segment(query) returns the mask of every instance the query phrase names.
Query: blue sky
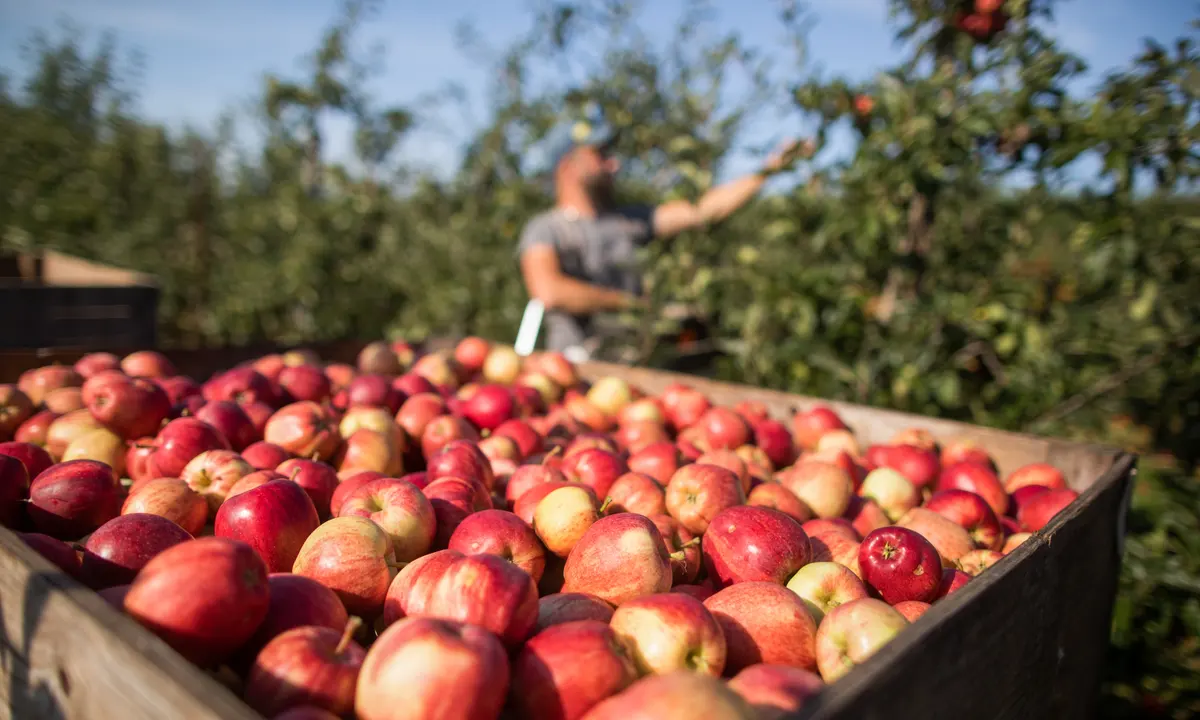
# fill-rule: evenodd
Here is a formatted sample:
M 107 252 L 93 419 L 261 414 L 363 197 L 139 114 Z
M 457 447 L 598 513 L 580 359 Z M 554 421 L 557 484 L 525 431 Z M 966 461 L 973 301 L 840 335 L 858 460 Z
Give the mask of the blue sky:
M 337 0 L 206 0 L 202 2 L 171 0 L 0 0 L 0 67 L 11 72 L 21 67 L 18 46 L 36 28 L 51 28 L 58 19 L 70 18 L 88 30 L 115 29 L 124 47 L 136 47 L 147 61 L 139 89 L 141 109 L 148 115 L 173 125 L 211 125 L 220 112 L 250 100 L 267 70 L 289 74 L 298 70 L 300 56 L 312 49 L 338 7 Z M 454 28 L 459 19 L 470 18 L 492 46 L 503 47 L 525 29 L 529 16 L 525 0 L 388 0 L 380 16 L 365 30 L 364 39 L 386 42 L 385 73 L 372 86 L 380 101 L 406 104 L 453 81 L 463 84 L 479 107 L 491 79 L 486 68 L 465 56 L 457 45 Z M 1104 71 L 1124 64 L 1141 49 L 1143 37 L 1168 42 L 1187 31 L 1186 23 L 1200 14 L 1197 0 L 1067 0 L 1059 5 L 1054 31 L 1064 46 L 1087 60 L 1092 72 L 1075 90 L 1083 94 Z M 816 23 L 808 36 L 808 59 L 827 73 L 864 78 L 899 59 L 887 22 L 887 0 L 809 0 L 807 6 Z M 737 31 L 752 45 L 778 43 L 775 0 L 712 0 L 720 24 Z M 468 127 L 449 118 L 443 126 L 423 128 L 404 144 L 404 157 L 439 171 L 452 167 Z M 680 7 L 678 0 L 643 2 L 642 27 L 665 38 Z M 756 160 L 743 152 L 727 167 L 727 173 L 748 169 Z M 332 151 L 337 156 L 348 148 L 348 134 L 335 127 Z

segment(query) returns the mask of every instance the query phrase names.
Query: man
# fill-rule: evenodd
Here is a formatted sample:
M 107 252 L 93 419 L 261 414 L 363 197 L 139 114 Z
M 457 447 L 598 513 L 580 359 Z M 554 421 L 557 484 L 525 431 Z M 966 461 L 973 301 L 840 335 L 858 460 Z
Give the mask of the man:
M 556 206 L 532 218 L 522 232 L 518 247 L 522 275 L 529 296 L 545 307 L 546 347 L 582 361 L 595 347 L 595 318 L 599 313 L 623 310 L 642 304 L 641 273 L 635 262 L 635 251 L 649 242 L 719 222 L 747 203 L 761 188 L 767 178 L 788 168 L 800 149 L 798 143 L 791 141 L 769 158 L 761 170 L 710 189 L 694 203 L 682 200 L 650 206 L 617 206 L 614 200 L 614 177 L 620 163 L 610 154 L 617 137 L 604 135 L 567 143 L 556 153 L 553 165 Z

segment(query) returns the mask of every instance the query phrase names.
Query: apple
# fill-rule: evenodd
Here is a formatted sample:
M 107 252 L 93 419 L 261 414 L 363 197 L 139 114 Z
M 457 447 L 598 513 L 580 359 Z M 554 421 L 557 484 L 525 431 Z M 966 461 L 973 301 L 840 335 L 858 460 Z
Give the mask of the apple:
M 42 401 L 45 408 L 56 413 L 63 414 L 86 407 L 83 401 L 81 388 L 73 387 L 69 388 L 60 388 L 49 392 Z M 4 423 L 2 410 L 0 410 L 0 426 Z M 3 400 L 0 400 L 0 408 L 4 407 Z M 0 389 L 0 396 L 4 391 Z
M 800 568 L 810 561 L 811 549 L 809 541 L 799 522 L 782 512 L 767 508 L 747 506 L 733 506 L 716 514 L 703 536 L 702 547 L 707 574 L 717 589 L 748 581 L 769 581 L 783 585 Z
M 288 572 L 269 574 L 268 579 L 270 602 L 266 617 L 253 636 L 242 649 L 250 653 L 250 661 L 270 640 L 283 633 L 294 628 L 310 626 L 324 627 L 339 631 L 347 626 L 349 615 L 336 593 L 315 580 Z
M 878 466 L 895 469 L 919 489 L 932 485 L 937 480 L 940 469 L 940 461 L 938 455 L 933 450 L 912 445 L 890 445 Z
M 79 555 L 74 548 L 61 540 L 39 533 L 18 532 L 17 536 L 28 546 L 44 558 L 59 568 L 65 573 L 75 578 L 79 577 L 81 563 Z
M 651 423 L 663 426 L 668 422 L 663 408 L 659 401 L 654 398 L 646 397 L 633 400 L 621 408 L 617 415 L 617 421 L 619 428 L 636 423 Z
M 186 376 L 172 376 L 164 378 L 153 378 L 152 381 L 160 387 L 166 394 L 173 408 L 179 406 L 190 405 L 191 400 L 196 397 L 202 405 L 205 401 L 203 397 L 203 388 L 191 378 Z M 89 383 L 85 383 L 85 393 Z M 104 372 L 97 375 L 103 376 Z
M 217 510 L 214 521 L 214 534 L 219 537 L 226 537 L 244 542 L 252 547 L 263 559 L 270 573 L 290 571 L 307 538 L 320 524 L 316 509 L 306 493 L 296 484 L 286 480 L 276 479 L 226 500 Z
M 931 432 L 923 428 L 909 427 L 899 431 L 889 440 L 889 444 L 895 446 L 908 445 L 923 449 L 933 450 L 937 450 L 937 442 Z
M 943 568 L 942 575 L 937 594 L 934 600 L 939 600 L 963 587 L 972 577 L 959 569 L 955 568 Z
M 225 497 L 226 501 L 238 495 L 261 486 L 273 480 L 289 480 L 285 476 L 273 470 L 256 471 L 244 476 L 230 487 Z
M 570 438 L 564 450 L 563 455 L 564 462 L 568 458 L 583 451 L 593 449 L 600 449 L 615 454 L 620 451 L 619 445 L 611 435 L 602 432 L 590 431 L 580 431 Z
M 909 600 L 931 602 L 936 596 L 941 578 L 942 561 L 935 547 L 917 532 L 903 527 L 885 527 L 873 531 L 862 540 L 859 552 L 859 565 L 864 581 L 878 593 L 890 605 Z
M 388 534 L 396 562 L 408 562 L 428 552 L 432 545 L 436 534 L 436 517 L 430 500 L 412 483 L 398 478 L 380 478 L 362 485 L 345 497 L 339 509 L 338 517 L 362 517 L 370 519 Z
M 943 467 L 962 462 L 972 462 L 980 465 L 996 473 L 996 463 L 986 450 L 978 445 L 975 441 L 965 438 L 959 438 L 950 441 L 942 448 L 940 460 Z
M 647 516 L 666 514 L 665 493 L 660 484 L 652 477 L 643 473 L 629 472 L 622 475 L 610 486 L 606 500 L 609 513 L 631 512 Z
M 472 513 L 492 508 L 491 495 L 481 483 L 469 479 L 453 477 L 444 477 L 430 483 L 422 491 L 429 500 L 433 508 L 436 519 L 436 531 L 434 547 L 440 549 L 446 547 L 453 532 L 462 521 Z
M 332 387 L 330 381 L 321 368 L 307 364 L 284 367 L 280 372 L 276 383 L 296 401 L 310 401 L 320 403 L 328 399 L 332 393 Z
M 915 601 L 904 601 L 896 604 L 892 607 L 901 614 L 910 624 L 914 622 L 926 612 L 931 606 L 928 602 Z
M 202 667 L 210 667 L 225 659 L 252 637 L 265 617 L 270 604 L 266 565 L 249 545 L 239 541 L 218 537 L 204 537 L 184 542 L 162 551 L 147 563 L 138 574 L 125 597 L 124 610 L 190 661 Z
M 372 620 L 381 614 L 388 589 L 394 575 L 395 560 L 390 541 L 384 530 L 370 520 L 362 517 L 336 517 L 322 524 L 307 537 L 296 558 L 291 572 L 316 580 L 335 592 L 349 613 Z
M 389 626 L 373 643 L 360 670 L 355 695 L 354 716 L 359 720 L 386 720 L 434 718 L 498 718 L 503 707 L 510 685 L 510 664 L 505 648 L 494 635 L 482 628 L 464 623 L 430 618 L 409 618 Z
M 448 549 L 456 550 L 466 555 L 487 553 L 509 560 L 530 575 L 535 583 L 540 581 L 544 570 L 546 551 L 532 529 L 513 513 L 502 510 L 492 509 L 470 514 L 455 530 L 448 541 Z
M 1023 531 L 1032 533 L 1040 530 L 1048 524 L 1053 517 L 1073 503 L 1080 496 L 1075 490 L 1060 488 L 1038 494 L 1024 502 L 1020 507 L 1017 514 L 1017 520 Z
M 729 470 L 739 477 L 744 493 L 748 493 L 750 489 L 750 470 L 748 464 L 733 450 L 721 449 L 707 452 L 696 459 L 695 464 L 702 464 L 715 465 Z
M 703 602 L 721 625 L 728 647 L 726 674 L 736 674 L 745 668 L 758 663 L 780 664 L 811 670 L 816 668 L 814 641 L 817 628 L 810 613 L 798 595 L 779 584 L 767 581 L 748 581 L 732 585 L 714 594 Z
M 780 720 L 798 711 L 824 688 L 824 683 L 818 675 L 809 671 L 783 665 L 775 665 L 762 663 L 747 667 L 728 681 L 728 686 L 754 707 L 760 720 Z
M 265 434 L 266 425 L 273 415 L 275 411 L 273 407 L 262 402 L 240 403 L 243 410 L 254 426 L 256 437 L 261 437 Z
M 144 377 L 149 378 L 174 376 L 176 372 L 174 365 L 161 352 L 146 350 L 142 350 L 128 354 L 121 360 L 120 367 L 123 372 L 133 377 Z
M 620 426 L 614 434 L 614 438 L 621 449 L 631 453 L 636 452 L 656 443 L 670 441 L 670 436 L 664 425 L 660 423 L 639 421 L 630 423 Z
M 519 653 L 513 664 L 511 697 L 514 709 L 525 717 L 553 720 L 572 720 L 581 717 L 595 705 L 631 685 L 638 676 L 628 650 L 618 638 L 619 631 L 602 622 L 594 620 L 582 620 L 555 625 L 533 636 Z
M 850 569 L 839 563 L 826 561 L 810 563 L 799 569 L 788 581 L 786 587 L 800 597 L 818 626 L 832 609 L 847 602 L 869 596 L 868 589 L 861 579 Z
M 431 461 L 438 452 L 451 443 L 460 441 L 473 445 L 480 437 L 476 428 L 463 418 L 451 415 L 443 415 L 432 419 L 423 431 L 420 444 L 422 455 L 427 461 Z
M 158 433 L 154 441 L 154 449 L 147 459 L 147 477 L 181 477 L 184 470 L 193 459 L 206 451 L 215 450 L 231 450 L 230 445 L 217 429 L 200 420 L 185 417 L 169 421 Z
M 958 567 L 963 571 L 973 577 L 978 575 L 993 565 L 1003 557 L 1002 553 L 987 549 L 978 549 L 967 553 L 958 559 Z
M 243 408 L 237 404 L 230 401 L 214 401 L 205 403 L 193 416 L 215 427 L 228 441 L 232 450 L 241 452 L 260 440 L 257 430 Z
M 435 589 L 448 568 L 466 556 L 457 550 L 444 549 L 432 552 L 406 564 L 395 577 L 388 588 L 380 621 L 384 628 L 405 617 L 429 616 Z
M 850 520 L 852 525 L 860 536 L 864 536 L 876 529 L 890 525 L 891 520 L 880 506 L 872 499 L 855 496 L 845 514 L 845 518 Z
M 61 415 L 49 410 L 43 410 L 33 414 L 19 426 L 13 436 L 13 440 L 37 445 L 40 447 L 46 445 L 49 426 Z
M 846 674 L 855 666 L 865 661 L 909 624 L 899 611 L 880 600 L 872 598 L 861 598 L 839 606 L 828 613 L 817 631 L 817 660 L 820 673 L 825 682 L 831 683 Z
M 1066 489 L 1067 485 L 1063 473 L 1052 465 L 1044 463 L 1031 463 L 1016 469 L 1004 479 L 1004 490 L 1010 494 L 1022 487 L 1030 485 L 1041 485 L 1054 490 Z
M 253 468 L 239 455 L 231 450 L 208 450 L 194 457 L 183 469 L 179 476 L 190 487 L 204 497 L 213 513 L 221 506 L 233 485 L 246 476 L 254 472 Z
M 358 376 L 358 370 L 352 365 L 341 363 L 332 363 L 324 366 L 324 372 L 331 384 L 331 388 L 335 393 L 346 388 L 354 378 Z
M 751 490 L 747 498 L 747 505 L 758 507 L 770 508 L 784 513 L 801 523 L 813 518 L 812 510 L 792 492 L 777 482 L 765 482 L 758 485 Z
M 802 459 L 793 466 L 777 474 L 777 479 L 782 485 L 793 493 L 820 518 L 840 518 L 846 511 L 855 492 L 852 478 L 845 470 L 833 463 L 815 459 L 809 460 Z
M 859 496 L 876 502 L 892 522 L 897 521 L 910 510 L 920 505 L 921 499 L 920 489 L 898 471 L 889 467 L 881 467 L 869 472 L 858 491 Z
M 614 609 L 609 603 L 593 595 L 582 593 L 555 593 L 542 596 L 539 601 L 538 619 L 534 630 L 535 636 L 546 628 L 570 622 L 592 620 L 608 624 L 614 613 Z
M 1012 534 L 1006 539 L 1001 551 L 1002 554 L 1008 554 L 1030 538 L 1033 537 L 1033 533 L 1024 532 Z
M 27 473 L 30 482 L 45 470 L 54 465 L 54 460 L 46 450 L 37 444 L 25 441 L 10 441 L 8 442 L 0 442 L 0 456 L 11 457 L 21 462 Z
M 88 432 L 103 427 L 99 421 L 94 418 L 90 411 L 83 409 L 64 414 L 55 419 L 49 426 L 46 433 L 45 449 L 55 458 L 61 458 L 71 441 Z
M 611 418 L 617 418 L 623 408 L 631 403 L 634 399 L 633 390 L 624 379 L 613 376 L 606 376 L 596 380 L 586 394 L 586 398 L 592 405 Z
M 342 717 L 353 711 L 355 691 L 359 672 L 367 652 L 351 637 L 362 622 L 357 617 L 348 621 L 342 630 L 313 626 L 292 628 L 271 639 L 259 653 L 247 677 L 244 698 L 251 707 L 264 715 L 272 716 L 296 706 L 312 706 L 326 709 Z
M 419 357 L 412 367 L 412 372 L 425 378 L 436 386 L 452 389 L 458 385 L 458 373 L 452 355 L 444 352 L 436 352 Z M 500 384 L 509 384 L 507 381 Z
M 241 405 L 260 403 L 274 407 L 278 401 L 278 395 L 267 377 L 251 367 L 242 366 L 231 369 L 212 378 L 202 386 L 202 393 L 205 401 L 228 400 Z
M 598 448 L 589 448 L 567 456 L 563 463 L 562 470 L 568 479 L 591 487 L 598 497 L 605 497 L 617 479 L 630 470 L 623 459 L 614 452 Z
M 998 519 L 1006 537 L 1021 532 L 1021 529 L 1019 524 L 1014 517 L 1007 516 L 1003 516 Z
M 671 585 L 672 573 L 670 557 L 660 534 L 654 523 L 646 517 L 631 513 L 621 513 L 601 518 L 592 525 L 572 550 L 565 563 L 563 592 L 580 592 L 592 594 L 616 606 L 640 596 L 668 591 Z
M 413 394 L 402 404 L 395 417 L 396 421 L 411 438 L 420 439 L 431 422 L 447 413 L 446 403 L 439 395 L 430 392 Z
M 642 473 L 650 476 L 665 486 L 677 470 L 684 464 L 678 448 L 674 443 L 666 442 L 652 443 L 641 450 L 631 454 L 627 464 L 630 471 Z
M 495 479 L 488 459 L 474 441 L 463 439 L 450 441 L 429 457 L 426 471 L 430 482 L 446 477 L 454 477 L 474 480 L 490 491 L 494 485 Z
M 89 412 L 101 423 L 123 437 L 129 439 L 150 435 L 156 432 L 171 411 L 171 401 L 161 387 L 148 379 L 123 377 L 98 386 L 85 400 Z M 87 382 L 94 383 L 101 379 L 97 377 Z
M 364 374 L 349 379 L 345 386 L 346 409 L 352 409 L 362 407 L 367 407 L 385 410 L 394 417 L 408 395 L 401 390 L 395 387 L 392 382 L 387 376 L 378 374 Z
M 29 494 L 30 486 L 29 474 L 24 463 L 19 459 L 6 455 L 0 454 L 0 525 L 11 528 L 16 527 L 19 518 L 23 516 L 24 506 Z
M 85 379 L 71 367 L 59 365 L 51 365 L 29 370 L 21 374 L 17 382 L 18 390 L 25 394 L 34 407 L 40 406 L 48 393 L 56 389 L 66 387 L 80 387 Z
M 713 465 L 694 464 L 681 467 L 671 478 L 666 489 L 666 504 L 669 514 L 680 522 L 683 527 L 696 534 L 703 534 L 714 517 L 724 509 L 745 503 L 745 496 L 741 482 L 733 472 L 725 468 Z
M 537 371 L 523 371 L 514 381 L 512 387 L 524 396 L 526 388 L 537 394 L 539 403 L 543 410 L 558 401 L 562 394 L 562 388 L 545 374 Z
M 340 471 L 355 470 L 374 470 L 390 476 L 396 476 L 403 472 L 403 462 L 404 448 L 387 435 L 370 429 L 363 428 L 356 431 L 344 440 L 336 462 Z
M 69 443 L 62 455 L 62 462 L 83 459 L 103 462 L 112 468 L 115 476 L 119 478 L 125 476 L 125 460 L 128 450 L 126 443 L 121 437 L 107 428 L 101 427 L 87 432 L 77 437 Z
M 746 701 L 719 679 L 688 671 L 678 671 L 664 675 L 652 675 L 635 682 L 632 686 L 600 703 L 584 716 L 584 720 L 656 720 L 660 718 L 703 718 L 707 720 L 755 720 L 760 717 Z
M 467 375 L 473 375 L 481 371 L 491 348 L 491 343 L 485 339 L 473 336 L 468 336 L 459 341 L 456 345 L 454 351 L 454 359 Z
M 41 533 L 61 539 L 76 539 L 91 532 L 118 515 L 121 501 L 111 467 L 101 462 L 89 460 L 74 460 L 55 465 L 39 474 L 30 485 L 27 511 L 34 527 Z
M 404 370 L 396 354 L 386 342 L 376 341 L 365 345 L 357 356 L 356 365 L 359 371 L 363 373 L 390 375 L 396 375 Z
M 973 492 L 982 497 L 997 516 L 1003 515 L 1008 508 L 1009 498 L 999 479 L 993 471 L 982 465 L 972 462 L 958 462 L 944 466 L 940 473 L 936 487 L 937 491 L 957 489 Z
M 703 393 L 693 388 L 683 388 L 668 402 L 665 396 L 663 404 L 668 421 L 677 431 L 696 425 L 701 419 L 712 407 L 711 402 Z M 717 428 L 721 427 L 719 419 Z
M 579 378 L 575 366 L 560 352 L 552 351 L 539 354 L 531 358 L 530 369 L 544 374 L 561 388 L 573 387 L 579 383 Z
M 132 481 L 130 492 L 140 484 L 158 478 L 150 473 L 150 456 L 157 450 L 154 438 L 149 437 L 136 440 L 128 444 L 125 455 L 124 464 L 126 476 Z
M 174 522 L 161 516 L 144 513 L 132 513 L 116 517 L 102 525 L 88 537 L 82 551 L 80 578 L 87 585 L 95 590 L 132 583 L 139 571 L 154 557 L 171 547 L 193 539 L 192 535 Z
M 493 433 L 487 437 L 480 440 L 477 446 L 493 466 L 493 475 L 496 461 L 501 460 L 511 461 L 515 465 L 521 458 L 520 449 L 516 441 L 511 438 Z
M 513 418 L 515 413 L 515 404 L 513 396 L 507 387 L 493 384 L 489 384 L 480 387 L 463 406 L 463 415 L 476 426 L 484 430 L 494 430 L 505 422 Z
M 102 371 L 109 370 L 120 370 L 121 360 L 114 354 L 107 352 L 93 352 L 86 354 L 76 361 L 73 368 L 80 376 L 86 379 Z
M 848 429 L 836 412 L 826 406 L 816 406 L 806 411 L 798 412 L 794 415 L 792 422 L 792 434 L 796 445 L 805 450 L 814 450 L 822 435 L 831 430 L 843 430 Z
M 519 456 L 523 458 L 528 457 L 540 451 L 543 446 L 543 439 L 540 434 L 536 432 L 528 422 L 520 419 L 510 419 L 502 424 L 493 431 L 492 436 L 508 437 L 515 441 L 519 449 Z
M 925 508 L 941 514 L 967 530 L 976 547 L 997 550 L 1003 545 L 1004 531 L 997 516 L 982 497 L 975 493 L 958 489 L 950 489 L 935 492 L 925 504 Z
M 285 406 L 273 414 L 267 423 L 263 435 L 265 441 L 273 443 L 298 456 L 321 460 L 327 460 L 333 457 L 341 441 L 335 422 L 326 408 L 312 401 L 297 401 Z
M 325 462 L 300 458 L 283 459 L 275 468 L 276 472 L 299 485 L 309 496 L 322 519 L 330 518 L 330 507 L 333 495 L 340 485 L 337 473 L 332 466 Z
M 701 540 L 682 527 L 678 521 L 666 514 L 657 514 L 648 517 L 655 525 L 668 551 L 671 563 L 673 584 L 689 583 L 695 580 L 701 568 L 702 561 Z
M 618 606 L 609 624 L 616 636 L 629 649 L 639 674 L 666 674 L 676 670 L 686 670 L 720 677 L 726 661 L 726 642 L 721 628 L 714 617 L 700 600 L 685 594 L 667 592 L 631 599 Z
M 424 377 L 411 372 L 407 372 L 391 380 L 391 384 L 394 389 L 402 393 L 409 398 L 418 394 L 431 394 L 440 397 L 436 386 Z
M 704 447 L 709 451 L 720 450 L 733 450 L 748 443 L 753 438 L 753 432 L 749 424 L 737 413 L 731 409 L 723 407 L 712 407 L 697 421 L 696 426 L 700 428 L 701 436 Z
M 974 549 L 974 543 L 967 531 L 953 521 L 931 510 L 924 508 L 913 508 L 896 525 L 915 531 L 931 543 L 940 555 L 943 565 L 952 566 L 961 556 Z
M 560 557 L 566 558 L 582 537 L 601 515 L 601 510 L 596 501 L 596 496 L 589 488 L 571 484 L 551 491 L 537 503 L 533 516 L 532 527 L 546 549 Z
M 540 485 L 553 482 L 562 483 L 568 483 L 566 476 L 557 468 L 543 464 L 539 465 L 520 465 L 509 479 L 505 489 L 505 498 L 514 503 L 520 499 L 529 490 Z
M 1020 510 L 1029 500 L 1038 495 L 1052 491 L 1044 485 L 1026 485 L 1015 490 L 1009 497 L 1009 506 L 1007 511 L 1010 516 L 1014 518 L 1018 514 Z M 1013 532 L 1019 531 L 1019 524 L 1018 529 Z

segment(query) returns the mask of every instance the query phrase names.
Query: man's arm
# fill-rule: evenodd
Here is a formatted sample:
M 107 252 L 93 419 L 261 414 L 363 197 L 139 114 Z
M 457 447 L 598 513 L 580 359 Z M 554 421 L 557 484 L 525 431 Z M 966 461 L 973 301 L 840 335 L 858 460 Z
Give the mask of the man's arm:
M 557 254 L 552 245 L 538 244 L 529 247 L 521 253 L 520 261 L 521 269 L 527 291 L 531 297 L 540 301 L 548 309 L 555 309 L 575 314 L 586 314 L 599 311 L 624 309 L 635 304 L 634 297 L 622 291 L 602 287 L 578 280 L 562 273 Z
M 811 149 L 811 144 L 790 141 L 768 159 L 761 170 L 712 188 L 694 203 L 682 200 L 665 203 L 655 208 L 653 216 L 654 236 L 660 238 L 667 238 L 684 231 L 706 226 L 723 220 L 745 204 L 761 189 L 767 178 L 789 166 L 801 152 Z

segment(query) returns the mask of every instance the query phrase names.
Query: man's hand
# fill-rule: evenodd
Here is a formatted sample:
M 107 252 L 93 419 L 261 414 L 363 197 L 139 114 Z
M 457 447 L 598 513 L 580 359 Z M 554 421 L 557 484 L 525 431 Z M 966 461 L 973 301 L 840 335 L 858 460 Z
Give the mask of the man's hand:
M 812 157 L 815 151 L 815 145 L 812 140 L 806 139 L 802 141 L 795 139 L 789 139 L 778 146 L 767 159 L 763 166 L 763 172 L 768 175 L 773 175 L 790 169 L 798 159 Z

